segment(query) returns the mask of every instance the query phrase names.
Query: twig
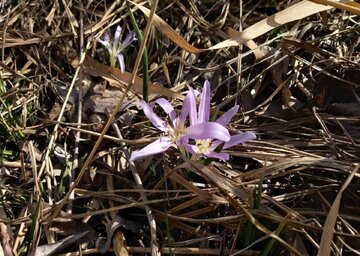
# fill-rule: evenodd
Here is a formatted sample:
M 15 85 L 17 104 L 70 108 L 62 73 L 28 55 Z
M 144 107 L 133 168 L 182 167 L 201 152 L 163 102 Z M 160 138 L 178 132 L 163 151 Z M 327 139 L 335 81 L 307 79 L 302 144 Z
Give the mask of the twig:
M 76 130 L 75 134 L 74 153 L 74 158 L 72 168 L 70 174 L 70 186 L 72 186 L 74 182 L 74 178 L 76 175 L 76 169 L 78 168 L 79 160 L 79 148 L 81 137 L 81 132 L 80 130 Z M 79 77 L 78 103 L 77 106 L 77 121 L 78 125 L 77 128 L 81 128 L 82 119 L 83 103 L 83 89 L 82 85 L 83 77 L 83 71 L 82 66 L 80 66 Z M 80 11 L 80 56 L 84 54 L 84 40 L 83 19 L 83 13 L 84 12 Z M 72 211 L 72 200 L 70 199 L 74 199 L 74 192 L 72 192 L 69 197 L 70 201 L 67 207 L 67 210 L 71 215 Z M 82 3 L 80 0 L 80 4 L 82 8 Z
M 153 217 L 151 209 L 148 205 L 144 205 L 144 208 L 146 212 L 150 227 L 151 235 L 151 248 L 153 248 L 152 253 L 152 255 L 158 255 L 158 245 L 156 239 L 156 223 L 154 218 Z M 129 161 L 129 165 L 133 175 L 135 181 L 138 187 L 142 202 L 146 202 L 148 201 L 146 193 L 141 190 L 145 190 L 144 189 L 141 178 L 134 163 L 135 162 Z M 121 146 L 124 153 L 125 154 L 127 159 L 130 159 L 130 155 L 131 155 L 127 147 L 124 143 L 120 143 Z M 121 132 L 116 123 L 114 123 L 113 126 L 115 131 L 117 135 L 120 139 L 123 139 Z

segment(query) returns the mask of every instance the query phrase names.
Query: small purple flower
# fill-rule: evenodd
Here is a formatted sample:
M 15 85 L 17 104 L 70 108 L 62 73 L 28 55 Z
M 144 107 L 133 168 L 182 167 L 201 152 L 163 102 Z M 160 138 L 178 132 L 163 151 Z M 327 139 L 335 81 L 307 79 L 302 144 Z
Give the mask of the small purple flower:
M 251 132 L 242 132 L 236 135 L 231 136 L 229 141 L 222 140 L 209 138 L 208 139 L 192 140 L 187 141 L 183 145 L 187 151 L 193 154 L 202 155 L 213 158 L 217 158 L 223 160 L 229 160 L 229 154 L 222 152 L 216 152 L 220 149 L 226 149 L 232 147 L 236 145 L 256 138 L 255 134 Z M 199 123 L 208 122 L 210 117 L 210 83 L 206 80 L 204 86 L 201 96 L 199 108 L 198 112 L 196 114 L 196 107 L 194 111 L 190 112 L 190 123 Z M 236 105 L 226 112 L 214 122 L 224 127 L 229 123 L 238 110 L 240 106 Z M 192 104 L 196 104 L 195 102 Z
M 177 148 L 182 147 L 183 144 L 190 140 L 197 140 L 214 139 L 226 142 L 230 140 L 230 135 L 227 129 L 220 124 L 213 122 L 190 122 L 190 124 L 187 128 L 187 118 L 190 113 L 196 113 L 196 95 L 194 90 L 190 90 L 185 98 L 180 115 L 176 116 L 176 111 L 168 101 L 162 98 L 159 99 L 149 105 L 144 101 L 139 102 L 141 105 L 145 114 L 153 125 L 158 129 L 165 133 L 163 137 L 162 137 L 140 150 L 133 152 L 129 160 L 132 161 L 143 158 L 147 156 L 153 155 L 164 152 L 172 146 Z M 152 108 L 156 103 L 168 114 L 169 122 L 164 121 L 154 112 Z
M 110 37 L 108 33 L 104 33 L 103 40 L 99 39 L 98 41 L 109 51 L 110 59 L 110 66 L 115 67 L 116 60 L 118 60 L 120 67 L 121 71 L 124 72 L 125 68 L 125 63 L 123 54 L 121 52 L 135 40 L 136 40 L 135 35 L 136 34 L 132 31 L 128 33 L 125 39 L 121 44 L 120 39 L 120 37 L 122 33 L 122 28 L 119 26 L 117 26 L 112 43 Z
M 251 132 L 246 132 L 231 136 L 225 127 L 233 117 L 237 113 L 239 106 L 237 105 L 230 109 L 214 122 L 210 122 L 210 84 L 206 80 L 200 99 L 199 109 L 197 111 L 196 100 L 197 91 L 190 88 L 185 98 L 180 116 L 176 116 L 176 111 L 167 100 L 161 98 L 157 100 L 149 105 L 143 101 L 140 102 L 145 114 L 153 125 L 164 133 L 164 136 L 140 150 L 133 152 L 130 158 L 131 161 L 164 152 L 171 147 L 183 148 L 187 151 L 195 155 L 202 155 L 208 157 L 217 158 L 223 160 L 229 159 L 229 153 L 217 152 L 220 149 L 226 149 L 236 145 L 253 139 L 257 136 Z M 157 104 L 168 114 L 170 122 L 163 121 L 153 110 L 155 103 Z M 186 120 L 189 116 L 189 121 Z

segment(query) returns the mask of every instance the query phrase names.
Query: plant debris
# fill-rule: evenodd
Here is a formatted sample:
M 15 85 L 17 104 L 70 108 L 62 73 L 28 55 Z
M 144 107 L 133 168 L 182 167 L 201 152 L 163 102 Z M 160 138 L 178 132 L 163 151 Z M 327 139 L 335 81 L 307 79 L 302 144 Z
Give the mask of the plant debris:
M 360 58 L 359 21 L 360 5 L 354 1 L 316 0 L 304 1 L 195 1 L 28 1 L 7 0 L 0 3 L 0 37 L 1 41 L 0 92 L 0 255 L 20 255 L 324 255 L 360 255 L 359 208 L 355 202 L 359 202 L 360 124 Z M 193 136 L 180 136 L 173 147 L 157 148 L 146 154 L 140 150 L 169 138 L 169 131 L 176 131 L 178 115 L 184 132 Z M 134 42 L 134 20 L 132 14 L 143 38 Z M 247 135 L 246 139 L 233 144 L 230 140 Z

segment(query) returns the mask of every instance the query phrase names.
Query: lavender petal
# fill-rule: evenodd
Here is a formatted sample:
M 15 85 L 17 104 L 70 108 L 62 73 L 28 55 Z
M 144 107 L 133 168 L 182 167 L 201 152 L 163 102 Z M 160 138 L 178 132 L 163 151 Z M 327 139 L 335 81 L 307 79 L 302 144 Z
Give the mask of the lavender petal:
M 118 47 L 120 41 L 120 37 L 122 32 L 122 28 L 119 26 L 117 26 L 116 29 L 114 36 L 114 44 L 113 44 L 115 48 L 119 48 Z
M 189 90 L 184 100 L 181 113 L 180 114 L 180 122 L 185 123 L 187 116 L 189 115 L 190 120 L 190 124 L 192 125 L 197 123 L 197 115 L 196 100 L 196 96 L 195 91 L 191 88 L 189 88 Z
M 198 114 L 198 121 L 199 123 L 208 122 L 210 117 L 210 84 L 208 80 L 206 80 L 204 84 L 203 90 L 201 96 L 201 97 Z
M 135 32 L 134 31 L 130 31 L 132 32 L 129 32 L 119 48 L 118 47 L 119 51 L 120 51 L 124 50 L 127 46 L 131 44 L 134 40 L 136 40 L 135 36 Z
M 125 63 L 123 54 L 118 54 L 117 56 L 119 63 L 121 72 L 124 72 L 125 70 Z
M 236 105 L 230 109 L 226 112 L 220 117 L 216 120 L 216 123 L 218 123 L 224 126 L 228 124 L 231 120 L 233 117 L 237 112 L 239 108 L 239 105 Z
M 229 159 L 229 154 L 227 153 L 220 153 L 212 151 L 213 152 L 211 152 L 204 154 L 206 156 L 212 158 L 216 158 L 221 160 L 225 160 L 224 161 Z
M 223 148 L 224 149 L 226 149 L 235 146 L 235 145 L 243 143 L 247 141 L 255 139 L 256 137 L 255 133 L 251 132 L 242 132 L 242 133 L 232 136 L 231 136 L 230 140 L 226 142 Z
M 99 42 L 106 48 L 111 52 L 112 50 L 112 46 L 110 40 L 109 34 L 107 33 L 105 33 L 103 37 L 105 39 L 101 40 L 103 39 L 98 39 L 98 43 Z
M 169 115 L 171 122 L 173 122 L 174 121 L 176 117 L 176 113 L 174 108 L 173 107 L 170 103 L 170 102 L 163 98 L 160 98 L 156 100 L 155 103 L 159 104 L 162 109 Z
M 165 132 L 168 130 L 167 127 L 166 122 L 162 120 L 159 116 L 155 114 L 148 104 L 144 101 L 140 101 L 140 105 L 141 105 L 145 114 L 153 125 L 160 130 Z
M 199 123 L 188 127 L 186 136 L 185 137 L 196 140 L 207 139 L 217 139 L 226 142 L 230 140 L 230 135 L 227 129 L 223 126 L 217 123 L 213 122 L 206 122 L 204 123 Z
M 196 154 L 197 149 L 195 145 L 191 145 L 186 142 L 183 142 L 182 145 L 185 149 L 186 151 L 192 154 Z
M 164 137 L 157 140 L 146 146 L 140 150 L 132 152 L 131 156 L 129 160 L 132 161 L 133 161 L 153 155 L 164 152 L 172 145 L 172 142 L 166 137 Z

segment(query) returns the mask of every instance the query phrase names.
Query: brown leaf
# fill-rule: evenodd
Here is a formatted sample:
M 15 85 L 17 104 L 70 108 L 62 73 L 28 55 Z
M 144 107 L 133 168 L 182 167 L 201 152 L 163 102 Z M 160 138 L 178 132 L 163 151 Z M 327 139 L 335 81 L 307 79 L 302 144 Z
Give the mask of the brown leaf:
M 244 45 L 245 45 L 250 49 L 252 50 L 254 55 L 257 60 L 262 59 L 265 55 L 264 51 L 259 48 L 258 48 L 257 44 L 252 40 L 250 40 L 244 43 Z M 235 30 L 231 28 L 229 28 L 227 32 L 230 37 L 235 37 L 239 36 L 241 32 Z
M 325 5 L 332 6 L 339 9 L 344 10 L 357 15 L 360 15 L 360 4 L 354 1 L 345 1 L 345 3 L 337 2 L 329 0 L 310 0 L 310 1 L 321 4 Z
M 49 244 L 41 245 L 37 247 L 36 248 L 34 255 L 37 256 L 43 256 L 58 255 L 59 251 L 63 250 L 83 237 L 89 233 L 91 231 L 85 231 L 83 232 L 71 235 L 55 243 Z
M 54 18 L 56 9 L 59 7 L 58 0 L 54 0 L 56 1 L 53 1 L 53 5 L 51 10 L 45 19 L 48 23 L 48 26 L 51 26 L 52 22 Z
M 7 227 L 4 223 L 0 223 L 0 231 L 1 245 L 3 253 L 4 256 L 13 256 L 12 247 L 11 249 L 10 242 L 10 238 Z
M 334 229 L 336 222 L 339 210 L 340 205 L 340 201 L 343 193 L 352 180 L 355 175 L 359 169 L 360 165 L 356 165 L 356 166 L 348 177 L 338 193 L 331 207 L 325 222 L 321 239 L 319 247 L 318 255 L 324 256 L 331 255 L 331 245 L 333 238 L 334 233 Z
M 126 249 L 125 237 L 122 231 L 118 230 L 117 230 L 114 235 L 113 238 L 113 249 L 116 256 L 128 256 L 129 254 L 127 248 Z
M 70 25 L 73 33 L 76 38 L 77 36 L 76 29 L 74 29 L 79 27 L 79 25 L 75 17 L 71 11 L 68 5 L 65 0 L 62 0 L 62 2 L 64 6 L 66 14 L 67 15 L 70 22 Z
M 241 45 L 270 31 L 287 23 L 302 19 L 314 14 L 334 8 L 331 6 L 327 6 L 304 0 L 289 7 L 256 23 L 233 37 L 211 47 L 206 49 L 199 49 L 189 44 L 181 37 L 163 20 L 155 14 L 154 17 L 153 24 L 171 40 L 176 44 L 185 50 L 191 53 L 197 53 L 208 50 L 212 50 L 225 48 L 233 46 L 237 46 Z M 150 13 L 149 9 L 139 4 L 132 2 L 137 7 L 148 17 Z M 340 2 L 346 2 L 345 0 L 341 0 Z
M 110 85 L 116 87 L 125 88 L 130 83 L 132 74 L 125 71 L 123 72 L 119 69 L 108 66 L 101 63 L 89 56 L 86 56 L 84 62 L 84 68 L 87 73 L 92 76 L 100 76 L 109 81 Z M 183 100 L 184 96 L 178 93 L 166 88 L 161 85 L 157 83 L 149 83 L 149 94 L 167 96 L 165 97 L 175 98 Z M 135 94 L 142 94 L 143 81 L 141 77 L 136 76 L 135 81 L 131 89 Z M 74 66 L 76 66 L 78 62 L 77 60 L 74 60 L 72 64 Z

